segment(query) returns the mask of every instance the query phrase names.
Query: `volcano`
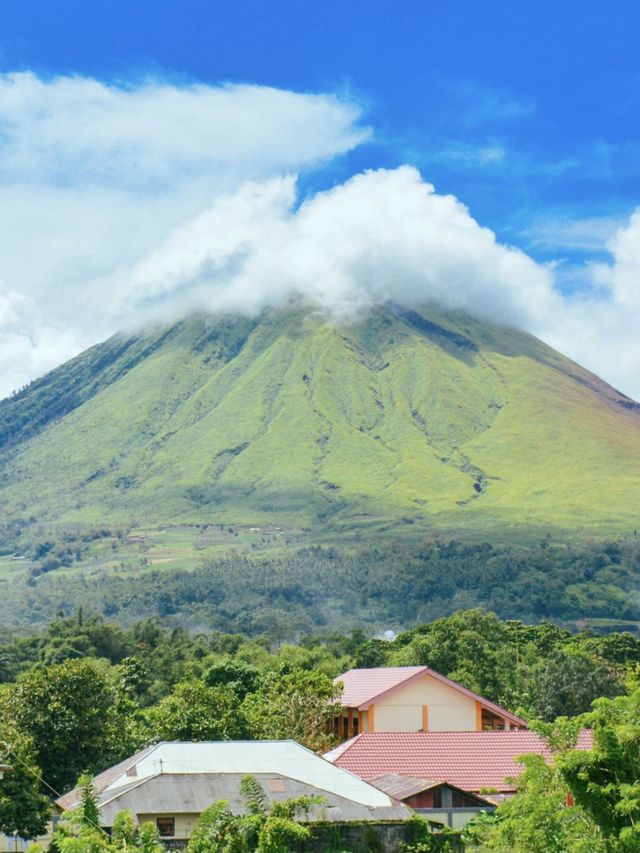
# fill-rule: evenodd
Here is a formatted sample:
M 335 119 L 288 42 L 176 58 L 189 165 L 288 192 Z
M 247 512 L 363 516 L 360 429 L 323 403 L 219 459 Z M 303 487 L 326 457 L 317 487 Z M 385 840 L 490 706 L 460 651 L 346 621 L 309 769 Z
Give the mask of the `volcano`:
M 428 529 L 489 530 L 535 526 L 596 531 L 633 530 L 640 501 L 640 405 L 527 333 L 434 307 L 415 310 L 389 304 L 343 322 L 299 305 L 265 311 L 257 317 L 195 315 L 177 323 L 134 334 L 119 334 L 81 354 L 0 403 L 0 502 L 5 521 L 105 524 L 266 524 L 347 530 L 411 524 Z

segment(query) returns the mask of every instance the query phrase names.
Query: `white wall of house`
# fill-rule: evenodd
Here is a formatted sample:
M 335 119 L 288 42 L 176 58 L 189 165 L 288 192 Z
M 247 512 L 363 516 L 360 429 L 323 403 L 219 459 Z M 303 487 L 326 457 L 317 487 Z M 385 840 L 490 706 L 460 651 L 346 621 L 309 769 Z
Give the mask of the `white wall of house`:
M 473 731 L 477 729 L 476 701 L 457 690 L 425 674 L 401 686 L 378 699 L 374 704 L 373 721 L 373 731 L 378 732 L 405 731 L 420 731 L 423 727 L 423 706 L 426 707 L 427 728 L 431 731 Z M 366 714 L 361 731 L 369 731 L 369 721 L 372 714 Z

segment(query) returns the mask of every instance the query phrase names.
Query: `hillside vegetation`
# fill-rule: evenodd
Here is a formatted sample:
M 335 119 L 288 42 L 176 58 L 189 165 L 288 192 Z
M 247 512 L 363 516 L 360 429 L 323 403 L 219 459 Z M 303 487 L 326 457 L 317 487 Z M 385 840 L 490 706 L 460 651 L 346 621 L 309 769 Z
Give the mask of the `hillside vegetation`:
M 170 523 L 264 525 L 337 532 L 386 531 L 411 524 L 423 529 L 475 530 L 498 537 L 505 529 L 533 527 L 602 532 L 633 532 L 640 495 L 640 415 L 639 406 L 528 334 L 430 308 L 419 313 L 389 306 L 351 323 L 337 324 L 298 306 L 252 319 L 195 317 L 148 333 L 114 338 L 90 350 L 0 404 L 0 505 L 6 530 L 35 521 L 57 530 L 69 525 L 163 526 Z
M 216 556 L 201 556 L 197 565 L 186 570 L 172 568 L 171 563 L 150 562 L 145 551 L 138 551 L 138 562 L 95 568 L 88 561 L 48 570 L 53 551 L 35 561 L 32 568 L 22 566 L 0 579 L 0 626 L 33 628 L 47 623 L 57 614 L 69 614 L 80 605 L 127 625 L 141 618 L 160 617 L 165 624 L 269 635 L 285 642 L 307 631 L 324 632 L 361 627 L 372 633 L 388 629 L 401 630 L 420 622 L 455 613 L 458 609 L 479 606 L 496 611 L 503 618 L 517 617 L 533 623 L 546 618 L 571 627 L 588 626 L 599 630 L 622 629 L 637 630 L 640 625 L 640 543 L 636 541 L 554 545 L 545 540 L 532 547 L 436 540 L 412 544 L 395 543 L 349 549 L 313 546 L 254 556 L 252 550 Z

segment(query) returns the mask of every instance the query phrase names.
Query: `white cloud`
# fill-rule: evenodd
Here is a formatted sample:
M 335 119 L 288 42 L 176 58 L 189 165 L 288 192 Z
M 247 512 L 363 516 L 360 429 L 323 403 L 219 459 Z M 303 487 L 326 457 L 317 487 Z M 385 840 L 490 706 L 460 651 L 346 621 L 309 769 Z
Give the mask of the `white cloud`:
M 359 109 L 332 96 L 303 95 L 256 87 L 175 86 L 151 80 L 132 87 L 112 86 L 79 77 L 46 81 L 26 74 L 0 77 L 0 280 L 0 391 L 7 392 L 124 325 L 175 316 L 199 308 L 253 312 L 299 295 L 340 316 L 388 299 L 411 304 L 434 301 L 528 329 L 634 396 L 640 395 L 640 347 L 637 330 L 640 308 L 640 212 L 610 241 L 611 263 L 583 269 L 584 287 L 571 296 L 559 292 L 555 266 L 538 264 L 523 251 L 498 243 L 494 233 L 478 224 L 456 198 L 439 194 L 412 168 L 370 171 L 299 202 L 294 174 L 348 151 L 368 134 L 358 126 Z
M 521 233 L 532 247 L 561 251 L 565 250 L 585 252 L 601 252 L 606 250 L 619 228 L 623 227 L 623 223 L 620 218 L 608 217 L 597 217 L 575 218 L 570 214 L 543 217 L 535 221 Z
M 299 94 L 267 87 L 244 85 L 209 86 L 200 84 L 174 85 L 151 79 L 135 85 L 117 86 L 82 77 L 60 77 L 45 81 L 30 73 L 0 75 L 0 132 L 2 136 L 1 178 L 6 182 L 52 181 L 73 186 L 99 185 L 136 187 L 142 190 L 172 189 L 176 183 L 198 179 L 218 181 L 223 172 L 245 179 L 281 171 L 301 169 L 347 151 L 367 137 L 367 131 L 357 127 L 360 111 L 355 104 L 339 101 L 335 96 Z
M 522 323 L 550 310 L 557 300 L 552 288 L 551 273 L 520 251 L 498 244 L 492 232 L 478 225 L 455 197 L 438 195 L 413 167 L 366 172 L 327 192 L 319 193 L 296 208 L 294 179 L 274 179 L 261 184 L 247 184 L 236 193 L 218 199 L 210 209 L 183 224 L 132 267 L 101 283 L 101 288 L 109 297 L 109 311 L 123 319 L 156 309 L 162 314 L 198 307 L 220 310 L 256 311 L 299 295 L 332 312 L 349 313 L 387 299 L 416 304 L 431 300 L 477 312 L 500 321 Z
M 547 334 L 549 341 L 626 393 L 640 401 L 640 207 L 631 215 L 628 224 L 618 229 L 607 245 L 612 258 L 609 264 L 593 264 L 585 270 L 585 278 L 590 271 L 593 284 L 592 291 L 579 293 L 566 301 L 565 310 Z
M 17 294 L 23 302 L 20 322 L 9 327 L 0 314 L 0 394 L 7 393 L 87 345 L 114 331 L 114 318 L 104 314 L 96 282 L 124 265 L 132 264 L 182 222 L 208 206 L 217 194 L 232 190 L 244 182 L 314 168 L 351 149 L 370 134 L 359 124 L 359 106 L 331 95 L 300 94 L 264 87 L 172 84 L 152 79 L 133 84 L 109 84 L 78 76 L 43 80 L 30 73 L 0 74 L 0 277 L 5 293 Z
M 529 330 L 632 395 L 640 397 L 640 342 L 636 331 L 640 317 L 640 212 L 634 215 L 628 227 L 619 230 L 610 245 L 612 264 L 583 268 L 584 288 L 572 294 L 559 293 L 555 265 L 540 265 L 520 250 L 499 244 L 491 230 L 481 227 L 455 197 L 438 195 L 413 167 L 378 171 L 358 175 L 327 192 L 316 194 L 297 208 L 293 178 L 244 185 L 238 192 L 220 198 L 207 210 L 185 223 L 135 264 L 100 284 L 108 299 L 108 312 L 124 321 L 128 317 L 165 317 L 198 308 L 255 312 L 298 295 L 336 314 L 349 314 L 388 299 L 416 305 L 434 301 Z

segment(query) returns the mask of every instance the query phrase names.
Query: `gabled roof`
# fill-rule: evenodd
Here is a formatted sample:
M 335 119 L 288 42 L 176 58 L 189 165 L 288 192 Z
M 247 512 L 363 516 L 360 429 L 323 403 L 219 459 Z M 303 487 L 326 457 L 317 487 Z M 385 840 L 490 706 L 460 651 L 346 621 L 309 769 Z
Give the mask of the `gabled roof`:
M 166 742 L 162 742 L 146 749 L 95 777 L 92 783 L 101 803 L 106 803 L 110 793 L 137 786 L 135 782 L 164 775 L 213 774 L 278 774 L 332 793 L 371 808 L 387 807 L 392 805 L 388 795 L 368 784 L 359 777 L 343 770 L 292 740 L 281 741 Z M 74 808 L 80 798 L 77 789 L 56 800 L 56 804 L 62 809 Z
M 153 745 L 145 748 L 94 777 L 92 781 L 94 791 L 98 796 L 109 787 L 119 780 L 123 780 L 121 784 L 135 781 L 137 774 L 137 765 L 157 747 Z M 62 811 L 72 808 L 77 804 L 80 794 L 80 789 L 76 788 L 57 799 L 56 803 Z
M 444 781 L 465 791 L 477 792 L 484 788 L 492 788 L 501 792 L 514 791 L 514 784 L 506 779 L 519 777 L 522 767 L 517 760 L 520 755 L 535 753 L 550 759 L 552 754 L 545 741 L 532 731 L 485 731 L 476 732 L 362 733 L 325 755 L 327 759 L 368 781 L 386 774 L 392 773 Z M 581 732 L 577 746 L 581 749 L 589 749 L 591 745 L 591 732 Z
M 353 669 L 346 672 L 334 679 L 335 683 L 342 682 L 344 687 L 340 702 L 343 707 L 364 710 L 401 686 L 421 677 L 427 675 L 478 702 L 486 709 L 518 726 L 528 726 L 527 722 L 501 707 L 432 669 L 426 666 L 414 666 L 410 667 L 388 667 Z
M 222 772 L 218 773 L 159 773 L 113 791 L 104 792 L 98 800 L 101 826 L 112 826 L 117 813 L 128 809 L 135 815 L 197 815 L 216 801 L 225 800 L 234 814 L 246 814 L 246 804 L 241 793 L 241 782 L 245 774 Z M 407 820 L 412 814 L 409 808 L 383 792 L 386 805 L 370 806 L 311 784 L 280 774 L 258 774 L 252 774 L 260 784 L 268 802 L 280 801 L 304 795 L 323 797 L 324 802 L 314 806 L 305 820 L 323 822 Z
M 492 803 L 477 794 L 465 791 L 445 781 L 437 781 L 394 773 L 388 773 L 369 781 L 375 786 L 397 799 L 402 801 L 417 794 L 445 785 L 449 788 L 472 799 L 477 801 L 479 805 L 493 805 Z

